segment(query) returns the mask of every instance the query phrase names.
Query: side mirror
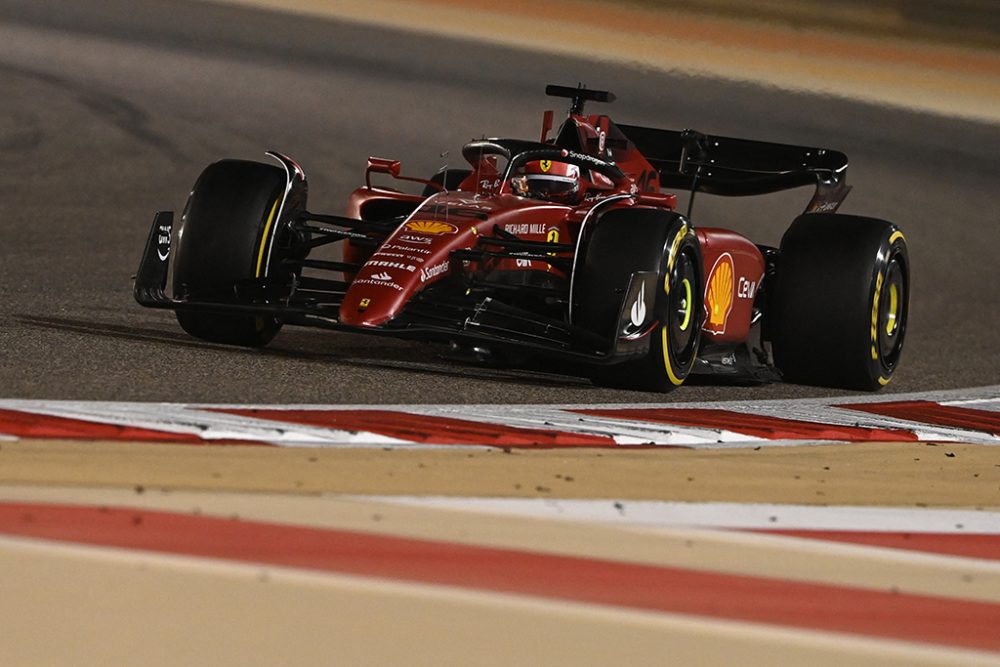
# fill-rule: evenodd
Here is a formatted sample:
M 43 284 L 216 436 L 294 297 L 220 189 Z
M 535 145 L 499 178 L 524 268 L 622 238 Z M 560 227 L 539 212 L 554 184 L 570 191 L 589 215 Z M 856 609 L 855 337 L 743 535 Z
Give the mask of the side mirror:
M 399 176 L 401 168 L 401 161 L 375 157 L 368 157 L 365 179 L 367 188 L 371 189 L 370 174 L 374 172 L 388 174 L 395 178 Z

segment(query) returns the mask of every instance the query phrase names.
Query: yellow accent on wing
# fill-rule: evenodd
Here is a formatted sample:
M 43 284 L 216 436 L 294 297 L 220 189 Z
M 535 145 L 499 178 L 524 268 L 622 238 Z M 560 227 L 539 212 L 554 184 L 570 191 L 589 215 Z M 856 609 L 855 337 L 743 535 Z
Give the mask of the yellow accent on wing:
M 682 378 L 678 378 L 674 372 L 669 356 L 670 352 L 669 353 L 667 330 L 667 326 L 661 326 L 662 352 L 666 372 L 672 384 L 679 387 L 684 381 Z
M 268 242 L 269 235 L 281 197 L 278 197 L 273 204 L 264 229 L 261 239 L 257 262 L 256 266 L 255 277 L 259 278 L 261 274 L 261 269 L 264 255 Z

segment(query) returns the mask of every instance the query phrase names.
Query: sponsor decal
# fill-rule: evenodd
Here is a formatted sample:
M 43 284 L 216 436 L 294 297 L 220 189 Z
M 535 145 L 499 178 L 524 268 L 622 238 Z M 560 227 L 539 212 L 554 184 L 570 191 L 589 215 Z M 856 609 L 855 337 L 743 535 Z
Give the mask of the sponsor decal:
M 732 308 L 734 297 L 734 265 L 732 256 L 728 253 L 723 253 L 716 261 L 710 273 L 707 285 L 705 304 L 708 317 L 704 327 L 705 331 L 712 334 L 721 334 L 725 333 L 728 318 Z
M 388 244 L 383 246 L 381 248 L 401 251 L 408 254 L 407 256 L 411 259 L 415 259 L 411 253 L 424 254 L 432 254 L 430 249 L 414 247 L 404 245 Z M 423 261 L 421 258 L 419 261 Z
M 381 287 L 389 287 L 397 291 L 401 291 L 404 289 L 393 281 L 388 274 L 382 274 L 379 276 L 374 276 L 370 279 L 357 279 L 350 284 L 355 285 L 371 285 Z
M 158 225 L 157 244 L 157 253 L 158 257 L 161 261 L 165 261 L 169 258 L 171 241 L 171 225 Z
M 645 281 L 640 286 L 640 291 L 634 303 L 631 308 L 630 315 L 631 324 L 635 327 L 640 327 L 645 320 L 646 316 L 645 291 Z
M 366 264 L 367 266 L 391 268 L 404 270 L 413 273 L 416 269 L 415 265 L 389 260 L 385 260 L 371 259 Z
M 506 224 L 504 227 L 505 231 L 512 234 L 517 235 L 531 234 L 540 235 L 546 234 L 547 230 L 543 224 L 533 223 L 519 223 L 515 224 Z
M 552 160 L 541 160 L 539 163 L 540 168 L 543 173 L 547 173 L 551 170 L 552 164 Z
M 526 259 L 517 259 L 515 263 L 516 263 L 516 267 L 521 268 L 531 268 L 533 263 L 532 260 Z
M 450 223 L 440 221 L 428 220 L 414 220 L 405 223 L 404 227 L 408 230 L 420 234 L 432 235 L 455 234 L 458 232 L 458 227 Z
M 620 340 L 635 341 L 643 337 L 655 328 L 655 322 L 650 321 L 650 312 L 651 304 L 647 303 L 647 293 L 646 286 L 649 281 L 652 288 L 655 283 L 655 278 L 649 276 L 639 278 L 639 289 L 635 291 L 634 280 L 629 289 L 629 295 L 634 294 L 634 299 L 629 307 L 623 329 L 618 334 Z M 653 296 L 655 297 L 655 288 Z
M 879 304 L 883 281 L 883 273 L 880 271 L 877 275 L 871 318 L 871 357 L 873 361 L 877 361 L 879 357 L 877 346 L 878 338 L 878 324 Z
M 358 310 L 364 310 L 368 308 L 370 304 L 370 298 L 361 298 L 358 305 Z
M 427 245 L 431 244 L 432 240 L 430 237 L 423 237 L 403 234 L 397 240 L 404 243 L 412 244 Z
M 446 260 L 438 264 L 427 267 L 420 270 L 420 277 L 422 283 L 448 272 L 450 266 L 450 262 Z
M 416 258 L 408 254 L 397 252 L 391 252 L 383 250 L 380 250 L 371 257 L 374 259 L 383 258 L 387 257 L 392 258 L 406 259 L 412 261 L 418 261 L 422 262 L 423 258 Z
M 393 276 L 384 271 L 377 274 L 372 274 L 371 279 L 379 281 L 391 281 Z
M 590 163 L 599 166 L 605 166 L 609 163 L 605 161 L 585 154 L 578 153 L 573 151 L 564 151 L 565 155 L 572 158 L 572 160 L 577 161 Z
M 839 206 L 840 202 L 834 201 L 828 202 L 818 202 L 810 208 L 810 212 L 832 212 L 836 211 Z
M 737 297 L 745 299 L 753 299 L 757 289 L 757 282 L 748 280 L 742 276 L 740 276 L 737 285 Z

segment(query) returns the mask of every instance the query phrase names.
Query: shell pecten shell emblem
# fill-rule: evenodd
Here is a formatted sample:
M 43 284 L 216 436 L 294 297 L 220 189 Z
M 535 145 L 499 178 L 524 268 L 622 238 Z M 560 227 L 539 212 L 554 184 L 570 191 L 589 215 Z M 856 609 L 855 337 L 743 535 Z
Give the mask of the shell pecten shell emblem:
M 430 220 L 414 220 L 405 223 L 404 227 L 409 231 L 420 234 L 432 235 L 455 234 L 459 231 L 455 225 L 446 222 Z
M 729 315 L 732 309 L 734 297 L 734 266 L 732 256 L 728 253 L 723 253 L 714 264 L 709 278 L 705 301 L 708 319 L 704 327 L 706 331 L 719 334 L 724 333 Z

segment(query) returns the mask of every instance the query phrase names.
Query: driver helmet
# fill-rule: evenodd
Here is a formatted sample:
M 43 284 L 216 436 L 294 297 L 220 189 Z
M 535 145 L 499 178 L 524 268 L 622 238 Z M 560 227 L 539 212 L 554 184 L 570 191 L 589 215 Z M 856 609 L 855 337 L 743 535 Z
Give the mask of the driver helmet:
M 549 160 L 529 161 L 519 169 L 519 175 L 512 179 L 513 189 L 518 195 L 538 199 L 560 202 L 570 202 L 575 200 L 580 188 L 580 172 L 577 165 Z

